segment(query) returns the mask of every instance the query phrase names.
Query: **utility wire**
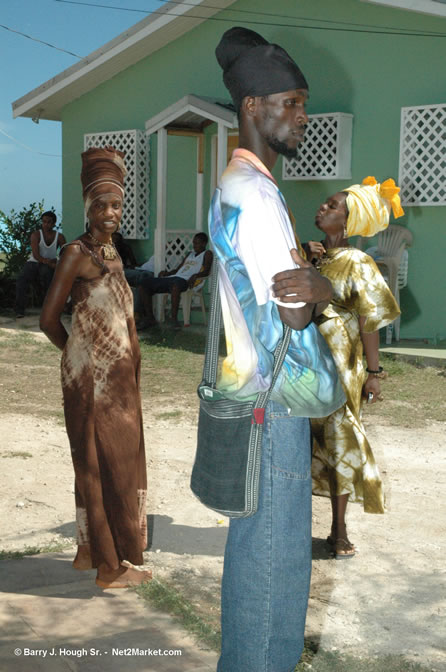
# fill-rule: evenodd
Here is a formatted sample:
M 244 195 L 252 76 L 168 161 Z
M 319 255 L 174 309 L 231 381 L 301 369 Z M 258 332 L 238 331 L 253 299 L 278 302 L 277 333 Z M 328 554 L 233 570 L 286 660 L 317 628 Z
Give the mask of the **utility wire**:
M 388 35 L 419 37 L 446 37 L 446 33 L 412 32 L 401 32 L 401 30 L 378 30 L 350 28 L 340 28 L 328 26 L 312 26 L 288 23 L 254 21 L 250 20 L 244 21 L 252 25 L 261 25 L 312 30 L 342 32 L 362 33 Z M 135 12 L 153 15 L 168 16 L 223 22 L 233 24 L 234 20 L 221 17 L 212 16 L 212 17 L 187 14 L 176 14 L 170 11 L 168 13 L 154 10 L 152 11 L 133 8 L 126 8 L 89 2 L 80 2 L 77 0 L 54 0 L 57 2 L 92 7 Z
M 35 150 L 27 145 L 26 145 L 22 143 L 12 136 L 10 135 L 0 128 L 0 133 L 2 134 L 23 148 L 33 153 L 45 156 L 56 157 L 60 158 L 63 156 L 59 154 L 55 154 L 45 153 Z
M 248 10 L 234 9 L 230 7 L 223 8 L 231 13 L 250 14 L 260 16 L 267 16 L 286 19 L 310 21 L 315 21 L 321 23 L 333 24 L 359 27 L 364 28 L 377 28 L 378 26 L 370 24 L 366 24 L 336 20 L 315 18 L 311 18 L 300 16 L 296 16 L 252 10 Z M 183 1 L 184 0 L 168 0 L 169 4 L 184 5 L 192 7 L 198 7 L 195 3 Z M 207 5 L 200 3 L 198 8 L 215 9 L 217 8 L 215 6 Z M 444 36 L 444 33 L 436 31 L 424 31 L 428 34 Z M 399 30 L 403 31 L 407 31 L 410 33 L 415 32 L 414 29 L 401 27 Z M 381 29 L 392 30 L 395 28 L 391 26 L 380 26 Z M 164 2 L 166 0 L 157 0 L 160 2 Z
M 72 52 L 59 47 L 31 36 L 19 31 L 13 29 L 2 24 L 0 24 L 0 28 L 2 28 L 8 31 L 19 35 L 36 42 L 55 49 L 62 52 L 70 55 L 82 60 L 84 57 Z

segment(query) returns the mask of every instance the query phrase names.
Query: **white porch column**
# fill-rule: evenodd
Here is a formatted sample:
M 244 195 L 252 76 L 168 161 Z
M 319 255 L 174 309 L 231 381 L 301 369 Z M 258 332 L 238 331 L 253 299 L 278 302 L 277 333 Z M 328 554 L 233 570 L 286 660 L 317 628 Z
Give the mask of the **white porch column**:
M 203 197 L 204 175 L 204 135 L 202 134 L 197 136 L 197 171 L 196 194 L 196 223 L 195 227 L 197 231 L 203 231 Z
M 157 274 L 164 269 L 165 263 L 166 218 L 167 194 L 167 130 L 163 128 L 157 131 L 157 214 L 155 236 L 155 273 Z
M 221 176 L 227 165 L 227 127 L 220 123 L 218 125 L 217 155 L 217 184 Z
M 154 244 L 154 260 L 155 276 L 165 268 L 166 226 L 167 192 L 167 132 L 165 128 L 162 128 L 157 131 L 157 214 Z M 159 321 L 161 308 L 160 296 L 156 296 L 156 301 L 154 306 L 156 317 Z

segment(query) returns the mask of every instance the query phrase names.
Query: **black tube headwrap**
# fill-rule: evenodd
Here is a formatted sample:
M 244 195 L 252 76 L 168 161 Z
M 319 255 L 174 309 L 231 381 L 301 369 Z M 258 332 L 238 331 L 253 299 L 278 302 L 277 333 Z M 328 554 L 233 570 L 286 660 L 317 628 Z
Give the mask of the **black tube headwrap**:
M 282 47 L 269 43 L 256 32 L 240 27 L 234 27 L 225 32 L 216 50 L 216 56 L 219 64 L 223 70 L 223 80 L 226 87 L 229 91 L 237 109 L 245 96 L 263 96 L 295 89 L 308 89 L 308 84 L 303 74 L 294 61 Z

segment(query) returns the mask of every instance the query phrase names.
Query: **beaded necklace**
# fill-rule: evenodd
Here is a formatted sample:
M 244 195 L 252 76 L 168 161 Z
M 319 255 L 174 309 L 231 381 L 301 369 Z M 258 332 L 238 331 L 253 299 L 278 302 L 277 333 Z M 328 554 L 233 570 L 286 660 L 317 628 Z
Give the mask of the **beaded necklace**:
M 104 253 L 104 260 L 113 260 L 118 257 L 118 253 L 115 246 L 113 242 L 105 243 L 101 242 L 92 235 L 90 231 L 87 232 L 89 236 L 94 243 L 102 248 Z

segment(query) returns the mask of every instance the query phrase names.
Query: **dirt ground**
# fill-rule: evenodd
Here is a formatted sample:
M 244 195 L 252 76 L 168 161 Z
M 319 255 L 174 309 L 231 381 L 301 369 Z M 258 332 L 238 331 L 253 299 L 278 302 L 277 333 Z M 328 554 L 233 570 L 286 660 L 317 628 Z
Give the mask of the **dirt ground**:
M 352 560 L 332 560 L 324 541 L 329 531 L 329 500 L 313 497 L 313 575 L 306 634 L 326 650 L 335 649 L 356 655 L 402 654 L 437 671 L 446 670 L 446 570 L 445 557 L 446 507 L 444 494 L 446 483 L 446 422 L 437 422 L 424 429 L 406 429 L 391 426 L 387 420 L 376 415 L 369 419 L 367 430 L 384 479 L 389 510 L 385 516 L 365 515 L 357 505 L 350 506 L 348 513 L 349 536 L 361 552 Z M 148 398 L 144 403 L 144 427 L 146 440 L 149 493 L 148 513 L 151 536 L 150 550 L 145 554 L 146 563 L 153 568 L 155 576 L 171 582 L 209 618 L 218 622 L 219 589 L 228 521 L 202 506 L 189 490 L 189 478 L 194 455 L 196 429 L 192 421 L 175 418 L 160 420 Z M 0 416 L 0 550 L 16 550 L 72 539 L 74 534 L 73 476 L 68 443 L 63 426 L 56 420 L 3 412 Z

